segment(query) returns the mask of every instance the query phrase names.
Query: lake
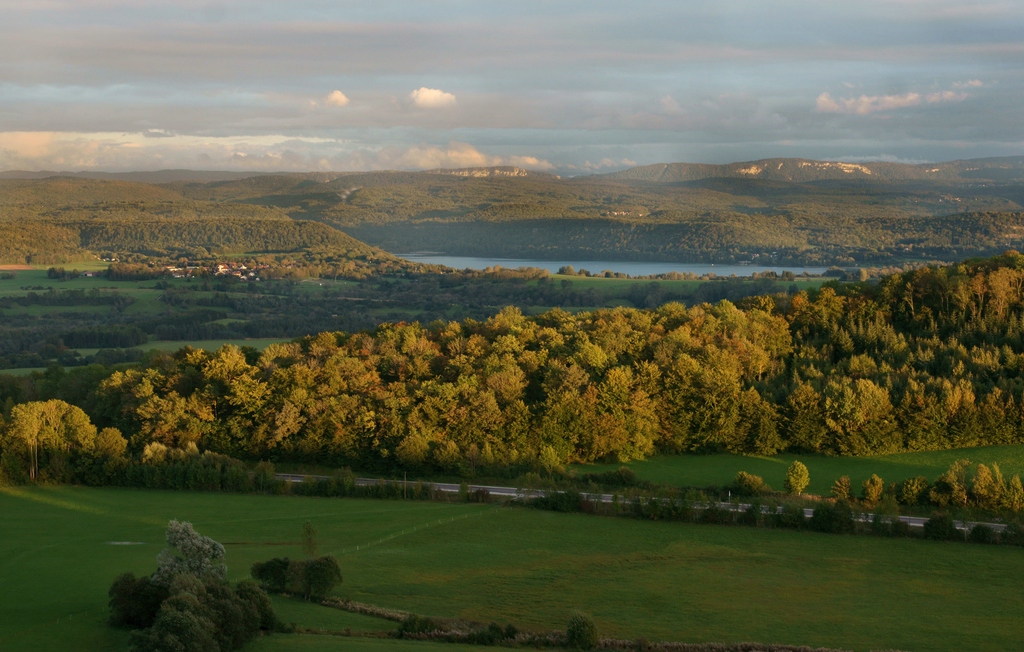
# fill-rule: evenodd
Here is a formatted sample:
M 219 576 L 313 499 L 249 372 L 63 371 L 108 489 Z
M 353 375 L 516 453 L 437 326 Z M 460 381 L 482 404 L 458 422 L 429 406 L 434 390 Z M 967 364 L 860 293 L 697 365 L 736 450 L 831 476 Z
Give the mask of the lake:
M 407 260 L 428 264 L 438 264 L 457 269 L 469 269 L 482 270 L 488 267 L 500 266 L 511 269 L 522 267 L 530 267 L 546 269 L 555 274 L 562 266 L 571 266 L 577 271 L 585 269 L 595 274 L 608 270 L 635 276 L 644 276 L 674 272 L 684 273 L 689 272 L 699 276 L 706 274 L 714 274 L 718 276 L 749 276 L 755 272 L 773 271 L 780 274 L 784 271 L 790 271 L 798 275 L 804 272 L 811 274 L 823 274 L 827 267 L 795 267 L 791 266 L 741 265 L 690 264 L 659 262 L 649 262 L 570 260 L 553 261 L 549 260 L 488 258 L 450 256 L 426 253 L 395 254 Z

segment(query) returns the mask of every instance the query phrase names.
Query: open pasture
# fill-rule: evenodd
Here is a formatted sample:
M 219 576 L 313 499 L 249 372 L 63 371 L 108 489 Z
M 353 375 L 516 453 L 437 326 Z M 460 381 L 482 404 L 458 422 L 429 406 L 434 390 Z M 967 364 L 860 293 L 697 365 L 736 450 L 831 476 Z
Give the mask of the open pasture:
M 967 459 L 973 463 L 998 464 L 1005 477 L 1017 474 L 1024 476 L 1024 446 L 1010 445 L 968 448 L 942 451 L 913 452 L 879 456 L 851 457 L 831 457 L 809 454 L 784 454 L 768 457 L 727 454 L 692 455 L 664 455 L 625 464 L 592 464 L 573 467 L 579 472 L 604 472 L 628 466 L 642 479 L 663 484 L 700 487 L 713 486 L 724 487 L 732 483 L 737 473 L 743 471 L 761 476 L 773 489 L 782 490 L 787 467 L 796 459 L 807 465 L 811 480 L 807 493 L 827 495 L 837 477 L 847 475 L 858 492 L 862 482 L 877 473 L 887 483 L 921 475 L 933 481 L 956 460 Z
M 168 518 L 191 520 L 199 531 L 225 543 L 230 577 L 242 579 L 252 562 L 276 556 L 300 557 L 300 527 L 308 519 L 319 528 L 320 551 L 337 555 L 346 578 L 336 594 L 364 602 L 430 615 L 513 623 L 531 629 L 561 628 L 574 608 L 591 612 L 605 635 L 688 641 L 760 641 L 867 649 L 942 650 L 1011 650 L 1024 635 L 1022 584 L 1024 552 L 1019 549 L 604 518 L 478 505 L 72 488 L 4 489 L 0 495 L 0 574 L 6 581 L 0 600 L 0 643 L 7 649 L 120 649 L 127 635 L 104 626 L 107 587 L 121 571 L 151 572 Z M 325 614 L 322 607 L 291 603 L 281 610 L 287 619 L 312 628 L 349 619 L 349 614 Z M 327 649 L 326 642 L 290 635 L 262 642 L 254 649 Z M 369 641 L 357 645 L 375 650 L 406 645 Z

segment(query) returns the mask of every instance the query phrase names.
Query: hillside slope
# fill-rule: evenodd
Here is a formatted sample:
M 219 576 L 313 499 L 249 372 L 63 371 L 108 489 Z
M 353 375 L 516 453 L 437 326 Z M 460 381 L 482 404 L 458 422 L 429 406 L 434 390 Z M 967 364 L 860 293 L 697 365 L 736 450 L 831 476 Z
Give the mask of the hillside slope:
M 607 179 L 663 183 L 675 183 L 715 178 L 758 179 L 797 182 L 848 180 L 863 180 L 897 182 L 910 181 L 964 182 L 985 181 L 1003 182 L 1024 181 L 1024 157 L 1005 157 L 954 161 L 941 163 L 907 164 L 884 162 L 855 163 L 786 158 L 777 158 L 720 165 L 681 163 L 657 164 L 635 167 L 602 176 Z

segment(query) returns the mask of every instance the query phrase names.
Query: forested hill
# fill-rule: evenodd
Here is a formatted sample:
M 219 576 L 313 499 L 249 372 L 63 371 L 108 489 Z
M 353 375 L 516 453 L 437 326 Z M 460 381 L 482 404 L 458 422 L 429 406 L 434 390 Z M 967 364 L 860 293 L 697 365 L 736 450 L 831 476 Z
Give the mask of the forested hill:
M 1024 249 L 1024 181 L 1019 180 L 1024 159 L 988 159 L 917 166 L 881 163 L 851 164 L 777 159 L 726 166 L 674 166 L 639 168 L 616 175 L 567 178 L 510 167 L 401 172 L 317 173 L 257 176 L 208 182 L 181 180 L 160 185 L 89 179 L 0 180 L 0 215 L 35 215 L 51 226 L 64 219 L 208 216 L 309 220 L 325 223 L 367 243 L 394 253 L 429 250 L 454 255 L 521 258 L 650 260 L 697 263 L 750 263 L 783 266 L 883 266 L 922 261 L 953 261 L 972 256 L 990 256 L 1010 248 Z
M 215 256 L 249 253 L 297 253 L 307 258 L 362 261 L 361 268 L 370 268 L 379 263 L 402 266 L 396 258 L 321 222 L 293 219 L 280 208 L 250 204 L 198 201 L 182 197 L 181 193 L 161 186 L 125 181 L 56 177 L 39 180 L 0 180 L 0 264 L 64 264 L 104 257 L 125 260 L 192 258 L 206 259 Z
M 778 158 L 718 165 L 683 163 L 656 164 L 636 167 L 605 175 L 609 179 L 641 181 L 660 183 L 676 183 L 718 178 L 725 179 L 753 179 L 807 183 L 817 181 L 854 180 L 891 182 L 926 181 L 949 182 L 1024 182 L 1024 157 L 1002 157 L 937 163 L 907 164 L 884 162 L 864 162 L 858 163 L 786 158 Z
M 726 301 L 689 307 L 671 303 L 654 310 L 616 308 L 573 314 L 558 309 L 530 318 L 511 307 L 485 321 L 382 324 L 370 333 L 324 333 L 256 352 L 227 346 L 214 353 L 188 349 L 112 375 L 85 388 L 78 379 L 69 393 L 98 425 L 119 427 L 138 453 L 147 446 L 208 449 L 253 458 L 449 471 L 467 468 L 633 459 L 667 451 L 727 451 L 768 455 L 783 450 L 855 456 L 1024 442 L 1024 257 L 1014 252 L 998 258 L 889 276 L 877 284 L 825 286 L 818 291 L 751 297 L 738 307 Z

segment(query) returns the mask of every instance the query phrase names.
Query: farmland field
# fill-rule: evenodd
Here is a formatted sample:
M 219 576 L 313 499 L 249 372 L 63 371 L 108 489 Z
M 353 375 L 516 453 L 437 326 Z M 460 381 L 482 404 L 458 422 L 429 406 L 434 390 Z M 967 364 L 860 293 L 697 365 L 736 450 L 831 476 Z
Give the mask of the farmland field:
M 561 628 L 574 608 L 592 613 L 605 635 L 695 642 L 756 640 L 858 649 L 1009 650 L 1024 636 L 1021 549 L 592 517 L 479 505 L 95 489 L 62 487 L 5 489 L 0 494 L 0 572 L 6 587 L 0 598 L 0 643 L 7 649 L 123 649 L 127 634 L 104 626 L 107 586 L 121 571 L 151 572 L 168 518 L 191 520 L 198 530 L 226 544 L 230 578 L 243 579 L 252 562 L 275 556 L 300 557 L 300 527 L 308 519 L 320 529 L 320 551 L 338 556 L 346 580 L 335 593 L 356 600 L 430 615 L 512 623 L 536 630 Z M 277 635 L 253 647 L 258 650 L 354 648 L 407 650 L 414 644 Z M 285 619 L 310 627 L 358 627 L 350 614 L 330 614 L 320 606 L 278 601 Z
M 973 463 L 998 464 L 1006 478 L 1016 474 L 1024 475 L 1024 445 L 1009 445 L 957 449 L 953 450 L 903 453 L 880 456 L 848 457 L 831 457 L 809 454 L 785 454 L 767 457 L 726 454 L 658 456 L 625 464 L 604 464 L 576 465 L 578 472 L 605 472 L 627 466 L 634 470 L 639 478 L 653 482 L 679 486 L 727 486 L 733 481 L 737 472 L 742 471 L 761 476 L 774 489 L 781 490 L 787 468 L 796 459 L 807 465 L 811 482 L 807 491 L 816 494 L 828 494 L 835 479 L 843 475 L 849 475 L 854 488 L 858 490 L 862 482 L 877 473 L 885 482 L 897 482 L 907 478 L 922 475 L 933 481 L 956 460 L 967 459 Z

